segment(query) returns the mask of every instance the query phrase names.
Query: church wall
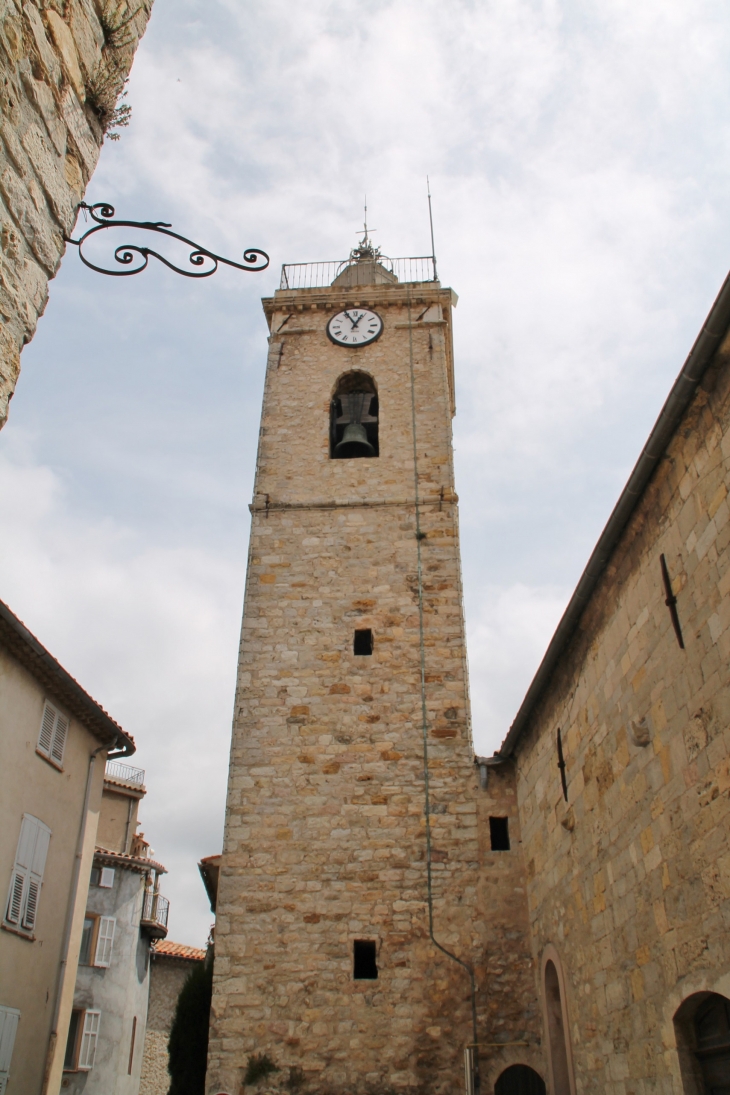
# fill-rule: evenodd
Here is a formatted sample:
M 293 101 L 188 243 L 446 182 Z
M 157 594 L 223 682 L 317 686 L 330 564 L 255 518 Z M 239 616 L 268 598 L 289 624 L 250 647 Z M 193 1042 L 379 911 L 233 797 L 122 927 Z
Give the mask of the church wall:
M 517 751 L 517 783 L 535 961 L 540 961 L 549 945 L 562 974 L 577 1091 L 613 1095 L 682 1092 L 673 1016 L 683 999 L 698 991 L 730 992 L 730 852 L 726 843 L 730 822 L 730 523 L 730 340 L 726 340 L 633 517 Z M 686 649 L 680 649 L 666 604 L 659 560 L 665 554 Z M 566 764 L 568 802 L 562 795 L 556 740 L 560 727 Z
M 78 205 L 98 161 L 106 121 L 131 67 L 136 47 L 148 21 L 153 0 L 29 0 L 0 0 L 0 285 L 0 429 L 5 422 L 20 368 L 20 350 L 32 337 L 46 305 L 49 279 L 54 278 L 64 251 L 64 237 L 71 235 Z
M 530 922 L 527 908 L 525 866 L 517 798 L 514 764 L 508 762 L 488 769 L 487 787 L 482 789 L 475 773 L 479 851 L 479 872 L 476 929 L 482 942 L 482 950 L 475 963 L 478 986 L 478 1025 L 481 1095 L 492 1095 L 496 1081 L 503 1070 L 514 1064 L 530 1065 L 543 1079 L 547 1075 L 537 983 L 537 967 L 532 955 Z M 490 817 L 507 818 L 510 850 L 493 850 L 490 832 Z
M 265 302 L 272 332 L 264 400 L 232 745 L 225 839 L 219 884 L 208 1091 L 239 1093 L 247 1061 L 265 1052 L 280 1069 L 266 1084 L 283 1087 L 302 1070 L 305 1091 L 455 1091 L 463 1088 L 463 1049 L 472 1039 L 469 976 L 430 941 L 428 921 L 420 652 L 409 345 L 413 338 L 424 586 L 425 687 L 431 800 L 434 930 L 438 941 L 468 963 L 481 960 L 490 932 L 476 910 L 480 884 L 476 780 L 470 739 L 456 506 L 451 459 L 450 292 L 426 284 L 413 289 L 412 331 L 404 286 L 358 288 L 358 300 L 379 310 L 386 325 L 380 341 L 356 351 L 333 346 L 324 335 L 325 320 L 348 302 L 340 290 L 301 291 Z M 328 449 L 328 407 L 338 376 L 354 367 L 374 376 L 380 399 L 380 458 L 332 461 Z M 378 980 L 353 980 L 353 945 L 356 940 L 376 941 Z M 375 643 L 373 656 L 355 656 L 352 647 L 354 628 L 372 628 Z

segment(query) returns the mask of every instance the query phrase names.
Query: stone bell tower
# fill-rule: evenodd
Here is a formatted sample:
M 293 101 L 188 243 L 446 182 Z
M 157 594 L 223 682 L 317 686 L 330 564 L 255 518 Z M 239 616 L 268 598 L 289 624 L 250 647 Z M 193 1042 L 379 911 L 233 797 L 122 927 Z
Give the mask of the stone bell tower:
M 283 267 L 282 288 L 263 303 L 271 334 L 260 434 L 232 743 L 224 845 L 217 909 L 215 974 L 207 1091 L 239 1095 L 249 1059 L 265 1053 L 278 1069 L 263 1086 L 321 1092 L 383 1091 L 452 1092 L 463 1088 L 463 1047 L 472 1041 L 472 999 L 469 971 L 477 945 L 477 835 L 451 425 L 454 397 L 451 313 L 457 297 L 435 279 L 432 259 L 386 260 L 366 237 L 347 262 Z

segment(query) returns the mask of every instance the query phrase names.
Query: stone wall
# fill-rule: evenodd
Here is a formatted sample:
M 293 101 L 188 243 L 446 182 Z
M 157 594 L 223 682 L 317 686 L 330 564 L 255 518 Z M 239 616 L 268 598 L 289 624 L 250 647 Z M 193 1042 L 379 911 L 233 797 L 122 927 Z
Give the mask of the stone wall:
M 517 801 L 515 771 L 511 762 L 488 767 L 487 787 L 476 790 L 479 849 L 479 864 L 476 925 L 483 943 L 483 949 L 477 960 L 479 1053 L 482 1095 L 492 1095 L 495 1082 L 504 1069 L 515 1064 L 527 1064 L 545 1078 L 547 1072 L 542 1037 L 542 1021 L 538 1001 L 536 966 L 533 960 L 526 892 L 525 865 Z M 509 850 L 493 850 L 490 835 L 490 816 L 508 820 Z
M 168 1042 L 179 994 L 196 963 L 152 952 L 151 961 L 149 1002 L 139 1095 L 167 1095 L 170 1086 Z
M 578 1090 L 586 1094 L 639 1095 L 696 1090 L 682 1085 L 673 1018 L 681 1002 L 694 993 L 716 990 L 730 997 L 730 855 L 726 838 L 730 825 L 730 508 L 730 344 L 727 339 L 635 512 L 517 753 L 519 805 L 527 866 L 529 903 L 535 957 L 553 944 L 565 974 L 565 995 Z M 680 648 L 665 600 L 659 559 L 663 552 L 671 576 L 685 647 Z M 564 744 L 568 800 L 563 799 L 556 747 L 558 727 Z
M 0 0 L 0 333 L 0 428 L 4 424 L 20 368 L 20 350 L 33 337 L 38 319 L 46 306 L 49 280 L 55 275 L 75 220 L 77 208 L 96 165 L 106 129 L 113 121 L 115 103 L 130 69 L 138 42 L 146 27 L 153 0 Z
M 463 1047 L 472 1040 L 470 980 L 465 969 L 438 949 L 429 936 L 423 726 L 425 709 L 431 806 L 434 933 L 437 941 L 468 964 L 482 960 L 490 928 L 477 912 L 479 878 L 476 787 L 469 723 L 457 516 L 451 449 L 453 394 L 450 291 L 430 284 L 280 292 L 265 305 L 272 333 L 264 400 L 232 746 L 225 840 L 219 887 L 208 1091 L 239 1093 L 249 1056 L 266 1052 L 280 1069 L 274 1084 L 300 1080 L 318 1091 L 453 1090 L 463 1085 Z M 349 370 L 364 370 L 376 381 L 380 407 L 380 457 L 336 461 L 329 457 L 329 404 L 338 379 Z M 357 350 L 332 345 L 324 330 L 329 317 L 352 301 L 352 294 L 383 316 L 385 332 L 377 342 Z M 359 939 L 377 944 L 378 980 L 353 979 L 353 945 Z M 412 349 L 416 415 L 421 539 L 417 538 L 410 367 Z M 422 708 L 418 566 L 419 545 L 423 577 L 424 704 Z M 354 629 L 373 629 L 373 656 L 353 655 Z

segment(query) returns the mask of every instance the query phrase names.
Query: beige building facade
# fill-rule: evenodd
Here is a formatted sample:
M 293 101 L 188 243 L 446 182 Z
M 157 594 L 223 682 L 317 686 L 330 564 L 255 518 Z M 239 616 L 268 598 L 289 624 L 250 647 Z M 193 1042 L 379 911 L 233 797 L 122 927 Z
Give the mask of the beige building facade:
M 73 680 L 4 604 L 0 604 L 0 861 L 3 871 L 3 908 L 0 926 L 0 1020 L 2 1024 L 0 1088 L 9 1095 L 57 1095 L 61 1085 L 64 1050 L 73 1001 L 75 979 L 102 795 L 106 756 L 126 756 L 134 751 L 134 742 Z
M 33 337 L 38 319 L 46 307 L 49 280 L 55 276 L 75 221 L 78 205 L 95 168 L 106 131 L 113 126 L 116 100 L 131 67 L 137 45 L 146 27 L 154 0 L 0 0 L 0 301 L 0 429 L 5 422 L 20 368 L 20 350 Z
M 151 949 L 155 941 L 166 938 L 169 903 L 160 890 L 160 879 L 166 869 L 154 859 L 143 833 L 137 833 L 139 804 L 146 792 L 143 771 L 115 759 L 106 765 L 96 845 L 87 897 L 71 1018 L 66 1043 L 62 1089 L 70 1095 L 139 1095 L 151 981 Z

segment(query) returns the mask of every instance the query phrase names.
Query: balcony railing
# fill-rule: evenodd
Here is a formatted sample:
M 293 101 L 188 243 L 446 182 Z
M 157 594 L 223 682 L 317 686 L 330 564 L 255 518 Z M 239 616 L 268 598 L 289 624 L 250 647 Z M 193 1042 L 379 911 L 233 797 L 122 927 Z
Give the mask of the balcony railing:
M 144 896 L 141 924 L 151 934 L 157 937 L 166 937 L 168 928 L 169 900 L 162 895 L 148 890 Z
M 352 263 L 350 259 L 311 263 L 288 264 L 282 266 L 280 290 L 293 290 L 328 287 Z M 396 278 L 398 283 L 412 283 L 431 282 L 436 280 L 434 260 L 432 256 L 411 257 L 391 259 L 385 256 L 378 256 L 377 262 Z
M 113 779 L 140 787 L 144 787 L 145 771 L 116 761 L 107 761 L 105 772 L 106 776 Z

